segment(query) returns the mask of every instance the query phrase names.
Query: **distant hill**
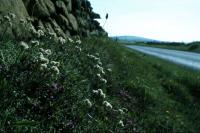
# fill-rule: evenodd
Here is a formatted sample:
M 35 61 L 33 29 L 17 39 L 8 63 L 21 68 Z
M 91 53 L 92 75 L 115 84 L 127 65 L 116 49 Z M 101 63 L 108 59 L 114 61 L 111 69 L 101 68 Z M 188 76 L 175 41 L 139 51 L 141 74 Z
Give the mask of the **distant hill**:
M 145 38 L 141 37 L 133 36 L 115 36 L 111 37 L 113 40 L 117 40 L 121 42 L 162 42 L 157 40 Z

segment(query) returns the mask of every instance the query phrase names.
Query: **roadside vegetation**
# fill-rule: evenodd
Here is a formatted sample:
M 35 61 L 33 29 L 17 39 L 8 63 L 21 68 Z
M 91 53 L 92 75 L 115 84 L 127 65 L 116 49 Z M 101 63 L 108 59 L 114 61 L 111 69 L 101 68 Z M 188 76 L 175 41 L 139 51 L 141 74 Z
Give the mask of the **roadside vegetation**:
M 51 34 L 38 27 L 38 29 L 31 29 L 36 36 L 30 40 L 14 40 L 3 38 L 0 43 L 0 121 L 0 132 L 16 132 L 20 133 L 27 132 L 31 132 L 35 133 L 42 132 L 74 132 L 79 133 L 96 132 L 125 133 L 144 132 L 153 133 L 157 132 L 164 133 L 190 132 L 197 133 L 200 129 L 200 116 L 199 112 L 200 108 L 200 73 L 153 58 L 126 48 L 119 44 L 107 38 L 96 37 L 83 39 L 77 37 L 73 38 L 67 38 L 57 37 Z
M 175 50 L 178 50 L 192 52 L 200 53 L 200 42 L 185 43 L 173 42 L 169 43 L 171 42 L 167 43 L 166 41 L 166 43 L 162 42 L 161 43 L 157 42 L 149 42 L 145 43 L 141 42 L 138 42 L 134 43 L 126 43 L 127 45 L 131 45 L 146 46 L 152 47 L 163 48 Z

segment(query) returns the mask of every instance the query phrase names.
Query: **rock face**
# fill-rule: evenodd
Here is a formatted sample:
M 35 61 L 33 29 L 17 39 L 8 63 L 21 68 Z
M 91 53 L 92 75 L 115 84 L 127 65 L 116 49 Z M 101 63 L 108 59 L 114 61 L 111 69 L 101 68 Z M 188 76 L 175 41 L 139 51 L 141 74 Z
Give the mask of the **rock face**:
M 100 25 L 95 19 L 100 19 L 100 15 L 93 12 L 90 2 L 87 0 L 1 0 L 0 9 L 0 32 L 3 33 L 6 26 L 1 24 L 3 19 L 7 14 L 12 13 L 16 15 L 16 17 L 12 26 L 6 33 L 11 36 L 16 38 L 21 37 L 27 37 L 27 34 L 23 34 L 25 27 L 20 20 L 29 18 L 29 22 L 33 28 L 38 29 L 38 27 L 42 27 L 46 30 L 51 30 L 51 32 L 55 32 L 58 36 L 72 36 L 77 35 L 81 36 L 100 35 L 107 35 Z M 59 33 L 56 32 L 59 27 L 60 29 Z

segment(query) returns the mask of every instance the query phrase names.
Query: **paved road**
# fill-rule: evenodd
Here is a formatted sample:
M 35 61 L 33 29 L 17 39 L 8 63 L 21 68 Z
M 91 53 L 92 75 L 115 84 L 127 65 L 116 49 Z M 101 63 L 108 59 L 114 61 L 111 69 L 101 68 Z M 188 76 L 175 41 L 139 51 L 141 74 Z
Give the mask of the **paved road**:
M 130 48 L 143 53 L 154 56 L 160 58 L 164 60 L 167 60 L 174 63 L 186 66 L 187 67 L 200 71 L 200 54 L 196 53 L 181 51 L 175 50 L 171 50 L 159 48 L 155 48 L 143 46 L 140 46 L 126 45 L 126 47 Z

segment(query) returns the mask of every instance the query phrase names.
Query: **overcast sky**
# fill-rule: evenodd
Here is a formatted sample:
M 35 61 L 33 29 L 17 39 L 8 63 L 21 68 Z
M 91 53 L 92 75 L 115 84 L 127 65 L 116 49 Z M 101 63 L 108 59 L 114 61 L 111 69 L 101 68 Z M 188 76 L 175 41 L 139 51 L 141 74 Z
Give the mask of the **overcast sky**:
M 104 27 L 109 34 L 109 36 L 122 35 L 131 35 L 144 37 L 166 41 L 183 41 L 188 42 L 198 40 L 200 40 L 200 0 L 90 0 L 91 4 L 94 9 L 94 11 L 100 14 L 102 18 L 99 22 L 103 25 L 105 20 L 106 13 L 109 13 L 109 18 Z

